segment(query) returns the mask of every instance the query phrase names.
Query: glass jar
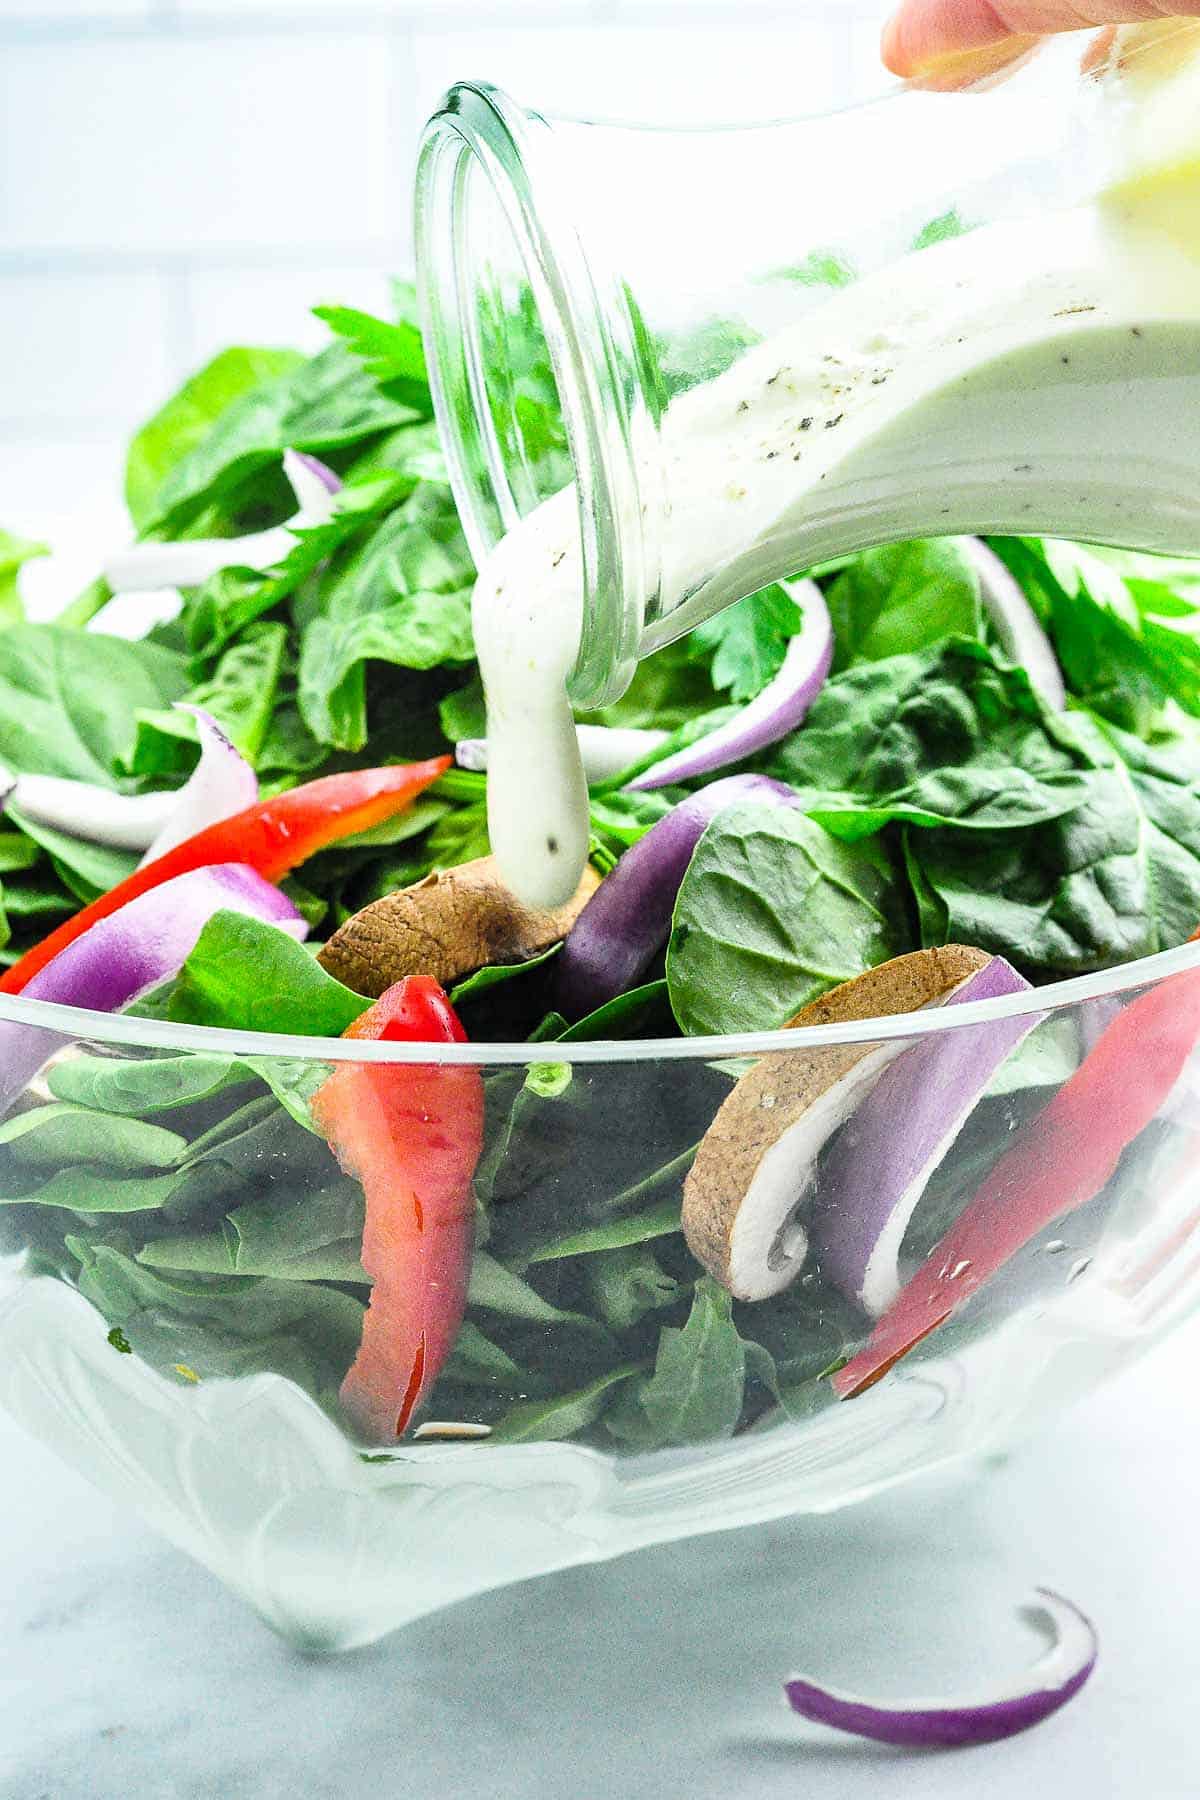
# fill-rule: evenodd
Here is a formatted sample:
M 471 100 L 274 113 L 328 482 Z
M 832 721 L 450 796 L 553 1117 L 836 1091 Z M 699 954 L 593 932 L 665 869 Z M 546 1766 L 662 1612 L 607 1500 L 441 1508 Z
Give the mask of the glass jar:
M 572 480 L 576 483 L 585 589 L 584 627 L 570 695 L 580 710 L 615 700 L 641 656 L 768 581 L 880 541 L 952 532 L 1047 533 L 1183 553 L 1200 552 L 1200 262 L 1175 229 L 1183 145 L 1173 111 L 1194 117 L 1194 87 L 1152 114 L 1148 149 L 1141 100 L 1191 70 L 1195 28 L 1172 21 L 1129 38 L 1092 40 L 1081 71 L 1079 38 L 1052 43 L 1007 82 L 957 97 L 907 88 L 828 116 L 721 129 L 659 130 L 564 119 L 529 110 L 485 82 L 455 85 L 427 127 L 417 177 L 416 226 L 427 354 L 454 490 L 477 562 L 518 520 Z

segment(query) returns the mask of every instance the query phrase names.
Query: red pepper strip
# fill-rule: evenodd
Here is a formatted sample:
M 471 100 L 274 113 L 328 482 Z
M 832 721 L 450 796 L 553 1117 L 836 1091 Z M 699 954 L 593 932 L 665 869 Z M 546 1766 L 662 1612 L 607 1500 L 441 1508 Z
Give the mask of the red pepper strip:
M 866 1347 L 833 1376 L 833 1389 L 842 1400 L 864 1392 L 956 1311 L 1043 1228 L 1092 1200 L 1107 1183 L 1126 1147 L 1159 1113 L 1200 1036 L 1200 969 L 1165 979 L 1124 1008 L 1101 1034 L 1090 1054 L 1008 1152 L 994 1166 L 980 1190 L 876 1326 Z
M 361 1261 L 374 1282 L 359 1352 L 340 1389 L 343 1406 L 366 1439 L 384 1444 L 402 1435 L 433 1384 L 452 1347 L 465 1310 L 474 1223 L 473 1175 L 483 1144 L 483 1086 L 481 1070 L 472 1066 L 426 1064 L 339 1065 L 313 1097 L 313 1117 L 345 1169 L 361 1181 L 367 1202 Z M 343 1034 L 346 1038 L 460 1044 L 466 1036 L 441 987 L 430 977 L 413 975 L 394 985 Z
M 449 767 L 449 757 L 414 764 L 348 772 L 325 777 L 256 804 L 201 831 L 142 868 L 72 916 L 29 951 L 0 978 L 0 992 L 18 993 L 41 968 L 93 925 L 152 888 L 199 867 L 233 862 L 248 865 L 267 881 L 277 881 L 327 845 L 377 825 L 402 811 Z

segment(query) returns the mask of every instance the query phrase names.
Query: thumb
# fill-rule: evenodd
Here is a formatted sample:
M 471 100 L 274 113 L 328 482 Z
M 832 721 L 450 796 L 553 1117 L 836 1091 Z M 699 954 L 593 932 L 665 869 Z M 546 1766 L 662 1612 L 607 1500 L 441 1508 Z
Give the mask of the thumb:
M 1040 35 L 1118 24 L 1162 20 L 1164 7 L 1153 0 L 905 0 L 884 30 L 882 53 L 886 66 L 897 75 L 937 87 L 961 87 L 1000 71 L 1030 52 Z M 1172 0 L 1171 10 L 1179 15 L 1200 16 L 1200 0 Z

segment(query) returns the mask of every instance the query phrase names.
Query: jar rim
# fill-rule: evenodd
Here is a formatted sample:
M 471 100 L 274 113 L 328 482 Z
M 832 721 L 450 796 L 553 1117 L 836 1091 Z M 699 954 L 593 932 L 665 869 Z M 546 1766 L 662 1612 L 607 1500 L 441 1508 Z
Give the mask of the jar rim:
M 571 1042 L 473 1042 L 437 1045 L 297 1036 L 203 1026 L 96 1011 L 0 993 L 0 1021 L 80 1040 L 153 1049 L 327 1063 L 527 1066 L 537 1064 L 633 1064 L 663 1061 L 696 1062 L 772 1053 L 797 1053 L 843 1045 L 920 1039 L 1033 1015 L 1044 1017 L 1085 1002 L 1114 998 L 1200 969 L 1200 940 L 1116 966 L 992 999 L 827 1025 L 716 1036 Z
M 636 664 L 647 602 L 658 599 L 651 509 L 643 507 L 631 438 L 642 396 L 618 375 L 638 364 L 615 277 L 597 264 L 597 246 L 585 247 L 564 181 L 553 123 L 487 82 L 464 81 L 453 85 L 425 127 L 418 160 L 414 218 L 419 304 L 433 403 L 455 500 L 477 566 L 520 516 L 489 411 L 478 314 L 472 289 L 466 228 L 470 181 L 481 176 L 489 183 L 531 291 L 553 371 L 575 475 L 584 581 L 583 621 L 577 662 L 568 686 L 575 705 L 586 710 L 605 705 L 623 694 Z

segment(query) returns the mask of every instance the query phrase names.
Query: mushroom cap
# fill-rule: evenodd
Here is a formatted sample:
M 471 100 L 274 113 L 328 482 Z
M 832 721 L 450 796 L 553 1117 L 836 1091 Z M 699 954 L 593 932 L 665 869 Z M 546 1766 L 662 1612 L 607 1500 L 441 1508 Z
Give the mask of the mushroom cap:
M 739 1080 L 718 1111 L 702 1141 L 684 1185 L 682 1221 L 686 1241 L 699 1262 L 737 1298 L 762 1300 L 786 1287 L 799 1274 L 807 1252 L 807 1233 L 791 1215 L 807 1193 L 822 1146 L 905 1045 L 901 1042 L 841 1045 L 766 1054 Z M 790 1020 L 786 1029 L 852 1022 L 913 1011 L 937 1003 L 991 960 L 987 952 L 953 944 L 914 952 L 886 962 L 825 993 Z
M 447 988 L 484 966 L 524 962 L 561 940 L 599 884 L 600 876 L 588 865 L 574 897 L 563 907 L 549 912 L 524 905 L 502 881 L 495 859 L 489 856 L 431 874 L 419 882 L 374 902 L 342 924 L 319 953 L 318 960 L 328 973 L 358 993 L 376 998 L 404 976 L 424 973 Z

